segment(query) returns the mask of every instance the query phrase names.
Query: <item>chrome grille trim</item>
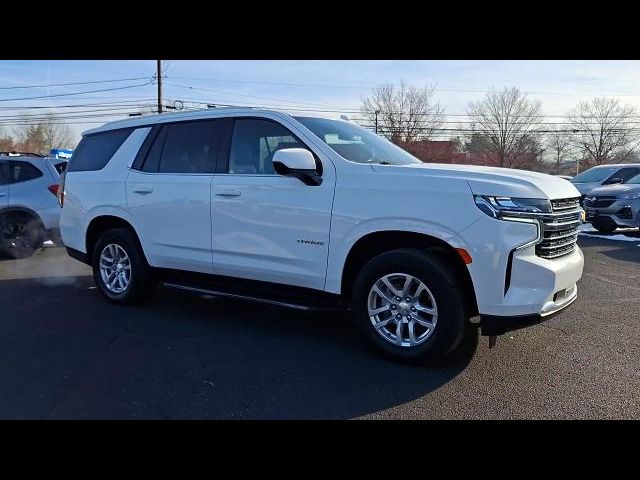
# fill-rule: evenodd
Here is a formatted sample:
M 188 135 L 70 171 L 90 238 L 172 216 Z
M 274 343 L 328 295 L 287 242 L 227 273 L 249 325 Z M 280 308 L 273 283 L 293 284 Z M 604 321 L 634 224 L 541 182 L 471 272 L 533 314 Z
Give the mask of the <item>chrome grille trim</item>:
M 555 211 L 568 210 L 572 210 L 579 207 L 580 197 L 576 197 L 574 198 L 563 199 L 557 200 L 552 200 L 551 202 L 552 210 Z
M 579 231 L 579 227 L 582 223 L 581 218 L 580 197 L 561 199 L 551 201 L 552 213 L 539 215 L 537 217 L 542 231 L 541 240 L 535 247 L 536 255 L 542 258 L 549 259 L 555 259 L 570 254 L 575 250 Z

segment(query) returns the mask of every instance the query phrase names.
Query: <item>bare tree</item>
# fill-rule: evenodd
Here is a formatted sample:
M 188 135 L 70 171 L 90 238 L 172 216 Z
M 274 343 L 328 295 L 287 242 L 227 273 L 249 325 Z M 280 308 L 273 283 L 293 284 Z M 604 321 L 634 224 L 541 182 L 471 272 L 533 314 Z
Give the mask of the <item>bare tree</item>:
M 14 149 L 14 142 L 13 138 L 6 133 L 4 129 L 0 127 L 0 151 L 10 151 Z
M 570 111 L 568 116 L 571 126 L 575 133 L 575 144 L 584 159 L 590 164 L 599 165 L 614 162 L 624 162 L 632 155 L 638 144 L 638 140 L 631 123 L 636 113 L 633 107 L 621 104 L 618 99 L 596 98 L 589 102 L 582 102 Z
M 552 159 L 555 163 L 555 173 L 559 175 L 561 164 L 565 161 L 567 156 L 571 153 L 573 145 L 573 139 L 572 134 L 565 129 L 561 128 L 548 134 L 546 141 L 547 151 Z
M 68 148 L 73 146 L 72 134 L 68 126 L 52 113 L 48 113 L 43 116 L 36 117 L 25 114 L 14 128 L 14 132 L 17 138 L 18 147 L 23 150 L 38 153 L 48 154 L 52 149 L 59 148 Z
M 481 101 L 469 103 L 468 113 L 475 123 L 472 128 L 472 139 L 476 145 L 485 143 L 486 147 L 482 153 L 486 164 L 513 168 L 536 164 L 536 159 L 540 153 L 540 143 L 537 138 L 542 118 L 542 103 L 538 100 L 529 100 L 526 95 L 521 93 L 517 87 L 505 88 L 501 91 L 491 90 Z M 483 138 L 482 142 L 478 142 L 478 138 Z
M 408 84 L 402 80 L 397 88 L 392 83 L 383 83 L 374 87 L 371 95 L 362 99 L 361 113 L 372 127 L 377 123 L 378 132 L 397 144 L 414 142 L 418 138 L 427 139 L 433 134 L 434 130 L 441 127 L 445 117 L 443 108 L 433 100 L 434 85 L 427 85 L 421 88 Z

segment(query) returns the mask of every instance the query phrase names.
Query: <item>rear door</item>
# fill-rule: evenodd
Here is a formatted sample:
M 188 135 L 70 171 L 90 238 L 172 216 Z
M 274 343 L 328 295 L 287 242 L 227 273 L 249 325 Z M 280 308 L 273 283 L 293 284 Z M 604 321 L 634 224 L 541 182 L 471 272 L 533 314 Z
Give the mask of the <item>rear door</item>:
M 151 265 L 158 267 L 208 273 L 212 273 L 211 204 L 211 183 L 215 169 L 220 132 L 218 120 L 200 120 L 159 125 L 153 128 L 134 163 L 126 183 L 126 191 L 128 208 Z

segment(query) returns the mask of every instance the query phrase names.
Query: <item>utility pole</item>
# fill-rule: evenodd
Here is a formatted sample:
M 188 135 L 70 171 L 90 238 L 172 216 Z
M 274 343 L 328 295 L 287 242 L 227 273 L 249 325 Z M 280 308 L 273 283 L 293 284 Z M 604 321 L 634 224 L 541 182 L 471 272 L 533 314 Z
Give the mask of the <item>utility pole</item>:
M 380 112 L 380 110 L 377 110 L 373 113 L 375 113 L 375 132 L 377 135 L 378 131 L 378 115 Z
M 162 113 L 162 83 L 161 64 L 161 60 L 157 60 L 157 97 L 158 113 Z

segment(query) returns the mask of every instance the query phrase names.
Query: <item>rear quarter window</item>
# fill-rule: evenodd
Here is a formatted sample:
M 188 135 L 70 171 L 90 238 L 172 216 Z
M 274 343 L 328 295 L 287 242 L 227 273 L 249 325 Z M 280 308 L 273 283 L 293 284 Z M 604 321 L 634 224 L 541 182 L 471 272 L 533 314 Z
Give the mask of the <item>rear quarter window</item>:
M 56 170 L 60 175 L 65 171 L 67 166 L 67 162 L 65 161 L 66 162 L 62 162 L 54 164 L 54 167 Z
M 114 154 L 129 136 L 134 129 L 121 129 L 98 133 L 85 136 L 83 138 L 74 152 L 69 162 L 66 170 L 70 172 L 79 171 L 95 171 L 104 168 Z

